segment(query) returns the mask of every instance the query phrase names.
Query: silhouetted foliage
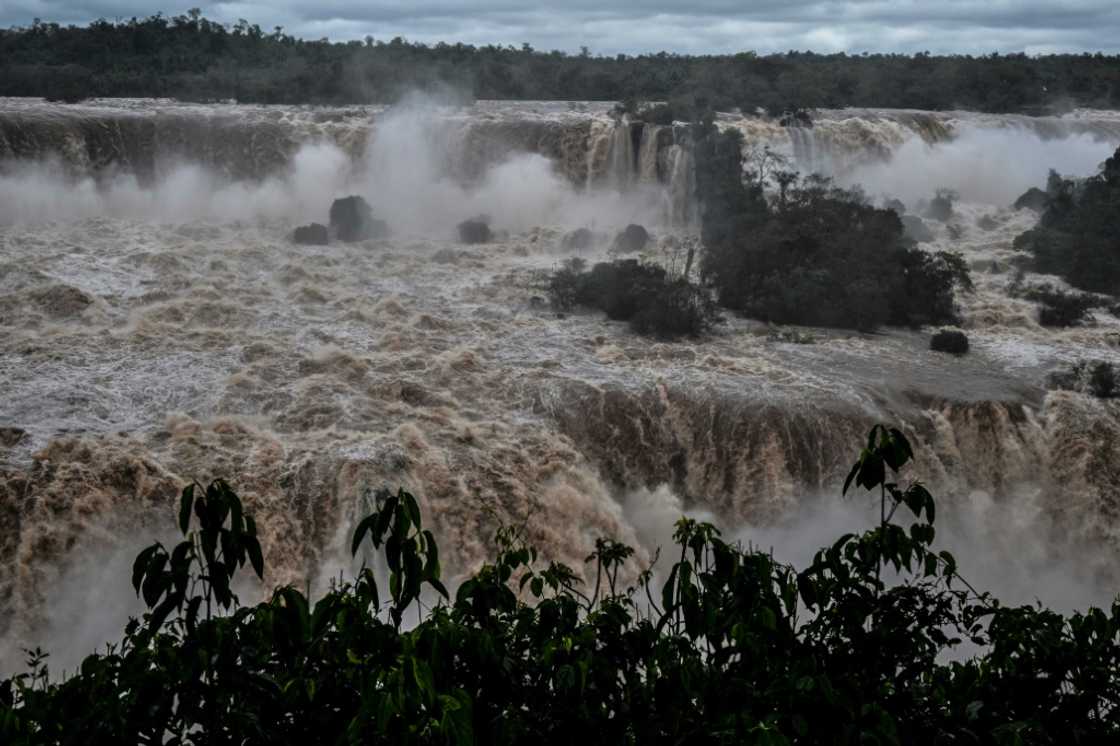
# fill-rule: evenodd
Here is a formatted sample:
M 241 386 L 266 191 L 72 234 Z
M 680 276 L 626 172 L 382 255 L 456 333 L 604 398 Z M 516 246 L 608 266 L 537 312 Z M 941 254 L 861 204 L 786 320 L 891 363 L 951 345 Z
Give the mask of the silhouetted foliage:
M 701 202 L 702 233 L 706 249 L 702 264 L 703 274 L 716 290 L 720 304 L 766 322 L 874 329 L 884 324 L 905 325 L 957 323 L 953 288 L 972 289 L 968 269 L 961 255 L 945 252 L 929 253 L 915 247 L 895 210 L 874 208 L 859 191 L 840 189 L 820 176 L 790 178 L 768 202 L 762 188 L 768 176 L 784 174 L 768 153 L 761 154 L 761 166 L 750 167 L 745 183 L 741 178 L 741 137 L 735 132 L 721 133 L 706 123 L 694 128 L 698 198 Z
M 518 530 L 499 528 L 494 559 L 464 579 L 452 595 L 443 583 L 438 547 L 413 494 L 381 491 L 353 533 L 352 554 L 375 559 L 388 576 L 387 587 L 366 563 L 352 580 L 340 580 L 316 602 L 288 585 L 254 606 L 242 606 L 229 588 L 238 568 L 249 562 L 258 576 L 265 571 L 251 518 L 225 482 L 185 490 L 178 521 L 185 539 L 169 552 L 157 544 L 137 557 L 132 582 L 151 610 L 142 620 L 130 620 L 121 643 L 88 658 L 65 679 L 48 678 L 46 653 L 30 651 L 27 671 L 0 682 L 0 742 L 17 746 L 72 743 L 263 744 L 721 744 L 1104 744 L 1120 737 L 1120 605 L 1064 616 L 1037 606 L 1007 607 L 965 582 L 951 553 L 934 549 L 935 501 L 925 487 L 902 476 L 914 453 L 902 432 L 876 425 L 843 487 L 871 491 L 881 511 L 873 529 L 840 536 L 800 571 L 760 552 L 727 542 L 713 525 L 682 517 L 663 559 L 650 568 L 637 564 L 634 550 L 607 537 L 597 537 L 584 574 L 540 555 Z
M 970 55 L 820 54 L 810 52 L 758 55 L 753 52 L 696 57 L 665 53 L 604 56 L 535 50 L 528 46 L 476 46 L 458 43 L 418 44 L 401 38 L 340 42 L 296 39 L 279 28 L 269 31 L 243 20 L 227 27 L 192 11 L 175 17 L 154 16 L 113 22 L 101 19 L 82 27 L 37 21 L 29 27 L 0 31 L 0 96 L 48 96 L 68 101 L 90 96 L 173 97 L 185 100 L 228 100 L 268 103 L 336 103 L 391 102 L 410 91 L 455 89 L 482 99 L 633 100 L 669 102 L 666 110 L 649 107 L 647 122 L 691 121 L 707 109 L 754 111 L 761 108 L 778 117 L 790 111 L 801 127 L 806 125 L 796 113 L 819 107 L 876 106 L 938 110 L 958 108 L 995 112 L 1046 113 L 1073 107 L 1120 108 L 1120 65 L 1114 55 Z
M 943 352 L 959 355 L 966 354 L 969 350 L 969 342 L 967 336 L 962 332 L 958 330 L 948 330 L 942 329 L 932 335 L 930 342 L 930 349 L 934 351 Z
M 1063 179 L 1051 170 L 1046 190 L 1046 206 L 1037 226 L 1016 238 L 1015 247 L 1033 253 L 1035 269 L 1040 272 L 1058 275 L 1074 286 L 1088 291 L 1113 295 L 1120 295 L 1120 148 L 1104 164 L 1099 174 L 1080 181 Z
M 549 278 L 549 293 L 554 306 L 560 310 L 582 307 L 603 310 L 609 319 L 627 321 L 635 332 L 666 338 L 700 335 L 708 331 L 717 318 L 715 306 L 706 290 L 683 279 L 670 277 L 665 268 L 631 259 L 596 264 L 589 272 L 583 271 L 585 264 L 578 259 L 567 262 Z

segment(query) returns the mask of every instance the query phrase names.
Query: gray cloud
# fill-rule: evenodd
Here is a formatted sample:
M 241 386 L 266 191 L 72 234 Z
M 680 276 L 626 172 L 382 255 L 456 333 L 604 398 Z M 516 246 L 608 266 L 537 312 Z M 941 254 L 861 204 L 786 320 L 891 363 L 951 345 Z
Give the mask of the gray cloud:
M 1025 52 L 1030 54 L 1067 51 L 1120 52 L 1120 4 L 1113 0 L 937 0 L 696 0 L 687 4 L 665 0 L 581 0 L 533 5 L 513 0 L 417 0 L 410 2 L 379 0 L 327 0 L 320 2 L 276 0 L 269 2 L 223 2 L 202 6 L 206 17 L 229 24 L 243 18 L 268 30 L 282 25 L 286 32 L 306 38 L 356 39 L 370 35 L 378 39 L 402 38 L 424 42 L 448 41 L 475 44 L 532 44 L 536 49 L 574 51 L 585 45 L 602 54 L 666 51 L 685 53 L 769 52 L 786 50 L 956 53 Z M 27 25 L 35 18 L 63 23 L 84 23 L 100 17 L 112 20 L 153 14 L 152 6 L 128 0 L 0 0 L 0 26 Z M 165 8 L 165 14 L 176 15 L 184 9 Z

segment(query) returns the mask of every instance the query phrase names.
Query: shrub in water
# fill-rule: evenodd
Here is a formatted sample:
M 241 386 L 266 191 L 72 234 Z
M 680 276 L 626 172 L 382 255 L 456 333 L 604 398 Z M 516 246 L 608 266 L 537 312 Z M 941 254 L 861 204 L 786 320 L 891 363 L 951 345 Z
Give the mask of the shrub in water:
M 305 245 L 327 245 L 329 242 L 329 232 L 327 227 L 318 223 L 312 223 L 305 226 L 300 226 L 296 228 L 293 234 L 292 239 L 294 243 Z
M 958 330 L 954 330 L 942 329 L 931 336 L 930 345 L 930 349 L 934 351 L 949 353 L 957 355 L 961 355 L 966 354 L 969 350 L 969 342 L 967 336 L 962 332 Z
M 1042 284 L 1013 290 L 1013 294 L 1040 304 L 1039 313 L 1039 323 L 1044 326 L 1057 327 L 1066 327 L 1078 325 L 1087 320 L 1090 309 L 1104 304 L 1101 298 L 1090 294 L 1064 291 L 1048 284 Z
M 716 319 L 715 305 L 706 290 L 681 278 L 670 278 L 664 268 L 630 259 L 596 264 L 589 272 L 583 272 L 584 262 L 575 258 L 567 262 L 550 277 L 548 289 L 554 307 L 565 311 L 577 306 L 602 310 L 612 320 L 629 321 L 633 330 L 639 333 L 668 338 L 700 335 L 709 329 Z
M 1102 399 L 1116 398 L 1120 393 L 1120 376 L 1115 365 L 1107 361 L 1086 361 L 1082 360 L 1075 363 L 1066 369 L 1052 372 L 1047 379 L 1048 386 L 1053 389 L 1076 391 Z

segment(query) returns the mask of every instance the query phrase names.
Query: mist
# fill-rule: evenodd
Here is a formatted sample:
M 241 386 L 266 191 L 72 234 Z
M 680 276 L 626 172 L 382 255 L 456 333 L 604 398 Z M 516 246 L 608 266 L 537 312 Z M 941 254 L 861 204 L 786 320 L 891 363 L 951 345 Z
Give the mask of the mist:
M 957 192 L 963 201 L 1008 207 L 1028 188 L 1045 186 L 1048 170 L 1053 169 L 1065 176 L 1083 177 L 1096 173 L 1101 163 L 1113 153 L 1115 145 L 1087 134 L 1073 134 L 1060 138 L 1044 138 L 1029 130 L 1013 127 L 995 128 L 966 125 L 949 141 L 930 144 L 917 137 L 911 137 L 896 150 L 887 161 L 859 166 L 837 179 L 845 185 L 862 185 L 868 193 L 898 198 L 911 207 L 921 200 L 929 199 L 937 188 L 948 188 Z
M 1042 485 L 1077 483 L 1079 522 L 1107 521 L 1093 510 L 1114 485 L 1085 458 L 1073 478 L 1047 471 L 1064 433 L 1090 420 L 1080 399 L 1040 405 L 1048 357 L 1116 356 L 1113 332 L 1105 321 L 1066 332 L 999 322 L 1025 313 L 993 265 L 1011 265 L 1014 236 L 1030 226 L 1030 215 L 1003 216 L 997 230 L 967 224 L 962 241 L 940 227 L 936 247 L 962 251 L 984 272 L 968 302 L 988 310 L 961 320 L 975 343 L 968 359 L 931 358 L 925 331 L 806 331 L 804 345 L 732 314 L 707 337 L 674 342 L 634 336 L 625 326 L 584 309 L 565 314 L 548 305 L 546 268 L 568 258 L 558 237 L 581 226 L 603 234 L 637 222 L 673 246 L 693 245 L 697 226 L 668 218 L 667 194 L 696 209 L 691 159 L 664 127 L 640 145 L 601 113 L 557 114 L 510 104 L 480 112 L 431 97 L 413 96 L 372 116 L 360 149 L 299 129 L 289 162 L 264 179 L 233 179 L 188 158 L 161 158 L 158 176 L 144 183 L 122 169 L 86 174 L 63 154 L 0 164 L 0 372 L 7 384 L 0 421 L 27 436 L 0 454 L 12 495 L 30 488 L 61 496 L 50 515 L 28 512 L 12 530 L 24 565 L 49 572 L 13 571 L 0 581 L 16 589 L 0 672 L 18 669 L 24 643 L 52 650 L 52 671 L 72 670 L 84 654 L 118 638 L 124 620 L 143 611 L 128 581 L 131 558 L 157 536 L 133 536 L 122 528 L 133 495 L 122 486 L 135 458 L 178 476 L 225 477 L 247 497 L 262 529 L 285 539 L 266 561 L 283 578 L 319 594 L 357 568 L 347 549 L 356 509 L 344 487 L 361 474 L 371 487 L 409 485 L 439 533 L 446 577 L 471 573 L 491 548 L 493 521 L 533 520 L 545 554 L 579 566 L 601 535 L 635 545 L 635 572 L 662 552 L 656 572 L 668 572 L 675 521 L 682 515 L 716 523 L 726 539 L 768 551 L 799 568 L 844 532 L 870 528 L 879 512 L 873 498 L 827 492 L 826 458 L 808 464 L 790 434 L 834 455 L 838 439 L 858 450 L 851 426 L 832 417 L 837 402 L 862 416 L 916 418 L 958 387 L 966 396 L 1000 398 L 974 414 L 984 441 L 945 466 L 965 487 L 938 497 L 937 547 L 954 551 L 964 578 L 1010 603 L 1042 602 L 1062 611 L 1111 602 L 1112 543 L 1075 544 L 1047 523 L 1055 511 Z M 914 206 L 944 186 L 960 193 L 962 216 L 986 216 L 1045 180 L 1050 167 L 1070 176 L 1092 174 L 1115 145 L 1083 134 L 1047 140 L 1021 128 L 962 124 L 947 143 L 864 141 L 894 129 L 853 123 L 841 146 L 878 159 L 837 178 Z M 394 233 L 389 239 L 314 247 L 294 245 L 290 232 L 301 223 L 326 222 L 333 199 L 360 194 Z M 487 150 L 467 135 L 493 118 L 543 137 L 561 131 L 564 153 Z M 743 465 L 739 442 L 712 445 L 713 432 L 688 432 L 691 423 L 714 420 L 743 417 L 729 432 L 758 434 L 757 471 Z M 666 481 L 664 464 L 707 454 L 686 476 L 737 495 L 676 494 Z M 114 496 L 95 530 L 67 517 L 84 509 L 76 497 L 96 489 Z M 1086 452 L 1107 454 L 1120 418 L 1101 404 Z M 460 244 L 455 226 L 484 214 L 499 237 L 492 244 Z M 1047 430 L 1040 446 L 1010 424 L 1024 408 Z M 48 525 L 68 550 L 42 549 L 28 538 Z M 947 438 L 969 442 L 971 422 L 946 422 Z M 1028 369 L 1008 356 L 1025 344 L 1041 351 Z M 591 263 L 616 258 L 603 245 L 580 253 Z M 777 125 L 757 130 L 777 142 L 789 135 Z M 108 440 L 128 432 L 127 458 Z M 884 414 L 881 402 L 923 402 Z M 242 600 L 257 601 L 262 588 L 250 588 Z M 59 487 L 59 473 L 82 476 Z M 761 406 L 738 410 L 740 396 Z M 556 240 L 535 241 L 538 226 Z M 1004 448 L 1030 457 L 1003 459 Z M 62 439 L 82 446 L 49 449 Z
M 0 224 L 30 224 L 98 218 L 129 219 L 168 223 L 199 221 L 225 223 L 326 222 L 332 200 L 351 194 L 361 194 L 397 235 L 450 240 L 459 222 L 482 215 L 488 217 L 494 229 L 517 233 L 538 226 L 609 228 L 635 222 L 653 225 L 663 220 L 663 189 L 656 187 L 577 189 L 558 173 L 554 163 L 540 154 L 517 152 L 485 165 L 480 179 L 464 184 L 453 175 L 472 154 L 463 150 L 464 122 L 445 101 L 415 93 L 377 116 L 370 124 L 370 139 L 364 157 L 355 162 L 335 143 L 320 141 L 301 144 L 282 173 L 257 181 L 233 180 L 189 161 L 168 165 L 150 186 L 141 185 L 132 173 L 76 177 L 58 161 L 10 163 L 0 169 Z
M 1062 612 L 1109 606 L 1120 592 L 1109 577 L 1095 577 L 1091 568 L 1109 565 L 1111 551 L 1105 546 L 1068 548 L 1040 516 L 1044 494 L 1038 489 L 1026 484 L 1018 489 L 1014 500 L 997 502 L 981 491 L 952 501 L 938 495 L 935 551 L 948 550 L 957 558 L 959 574 L 980 592 L 990 592 L 1007 605 L 1040 604 Z M 661 549 L 658 580 L 662 583 L 675 558 L 672 538 L 675 522 L 681 515 L 718 526 L 726 541 L 772 554 L 775 559 L 800 571 L 810 566 L 817 551 L 829 547 L 842 535 L 874 529 L 879 520 L 879 498 L 856 488 L 843 497 L 837 492 L 802 496 L 795 501 L 797 508 L 773 524 L 730 523 L 698 505 L 689 507 L 665 485 L 652 490 L 637 490 L 622 497 L 623 510 L 648 558 Z M 904 506 L 896 512 L 894 522 L 907 527 L 914 517 Z

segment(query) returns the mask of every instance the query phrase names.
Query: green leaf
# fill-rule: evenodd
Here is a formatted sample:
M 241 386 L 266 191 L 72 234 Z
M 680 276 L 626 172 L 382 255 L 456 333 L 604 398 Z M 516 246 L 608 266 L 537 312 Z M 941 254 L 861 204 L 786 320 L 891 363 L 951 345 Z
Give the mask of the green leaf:
M 245 524 L 241 500 L 226 485 L 226 491 L 231 512 L 231 529 L 236 536 L 245 533 Z
M 144 576 L 146 575 L 153 556 L 162 549 L 161 544 L 157 543 L 148 547 L 139 553 L 133 565 L 132 576 L 132 584 L 137 594 L 139 595 Z
M 446 599 L 450 598 L 449 597 L 449 593 L 446 588 L 441 582 L 441 581 L 435 578 L 428 579 L 428 581 L 431 586 Z
M 852 482 L 860 471 L 862 461 L 858 461 L 853 466 L 846 479 L 843 486 L 842 495 L 846 495 L 847 492 Z
M 421 515 L 419 507 L 414 497 L 411 493 L 401 490 L 400 494 L 406 514 L 413 526 L 419 528 L 421 525 Z
M 259 542 L 255 536 L 249 535 L 243 539 L 245 549 L 248 555 L 249 560 L 256 575 L 263 580 L 264 563 L 262 551 Z
M 167 554 L 157 556 L 150 566 L 150 570 L 144 580 L 142 587 L 142 595 L 146 605 L 150 608 L 157 604 L 171 584 L 170 578 L 164 571 L 167 561 Z
M 884 450 L 884 458 L 887 464 L 892 470 L 897 471 L 912 458 L 913 454 L 909 442 L 899 430 L 893 428 L 889 430 L 886 447 Z
M 857 483 L 869 490 L 882 484 L 885 479 L 885 469 L 882 457 L 876 453 L 869 456 L 862 465 Z
M 399 499 L 394 496 L 388 496 L 383 502 L 379 510 L 375 515 L 377 516 L 374 528 L 373 541 L 375 547 L 379 546 L 389 527 L 393 519 L 399 503 Z
M 358 524 L 353 537 L 351 548 L 352 556 L 356 555 L 365 536 L 374 526 L 380 517 L 375 513 L 366 517 Z
M 797 577 L 797 583 L 799 592 L 804 603 L 811 609 L 817 605 L 818 598 L 816 585 L 812 577 L 806 572 L 802 572 Z
M 665 613 L 668 614 L 675 605 L 675 589 L 677 578 L 679 564 L 673 566 L 669 577 L 665 583 L 662 590 L 662 605 Z
M 183 489 L 181 497 L 179 515 L 179 525 L 181 532 L 184 536 L 188 533 L 191 512 L 193 505 L 195 484 L 193 483 L 188 485 Z

